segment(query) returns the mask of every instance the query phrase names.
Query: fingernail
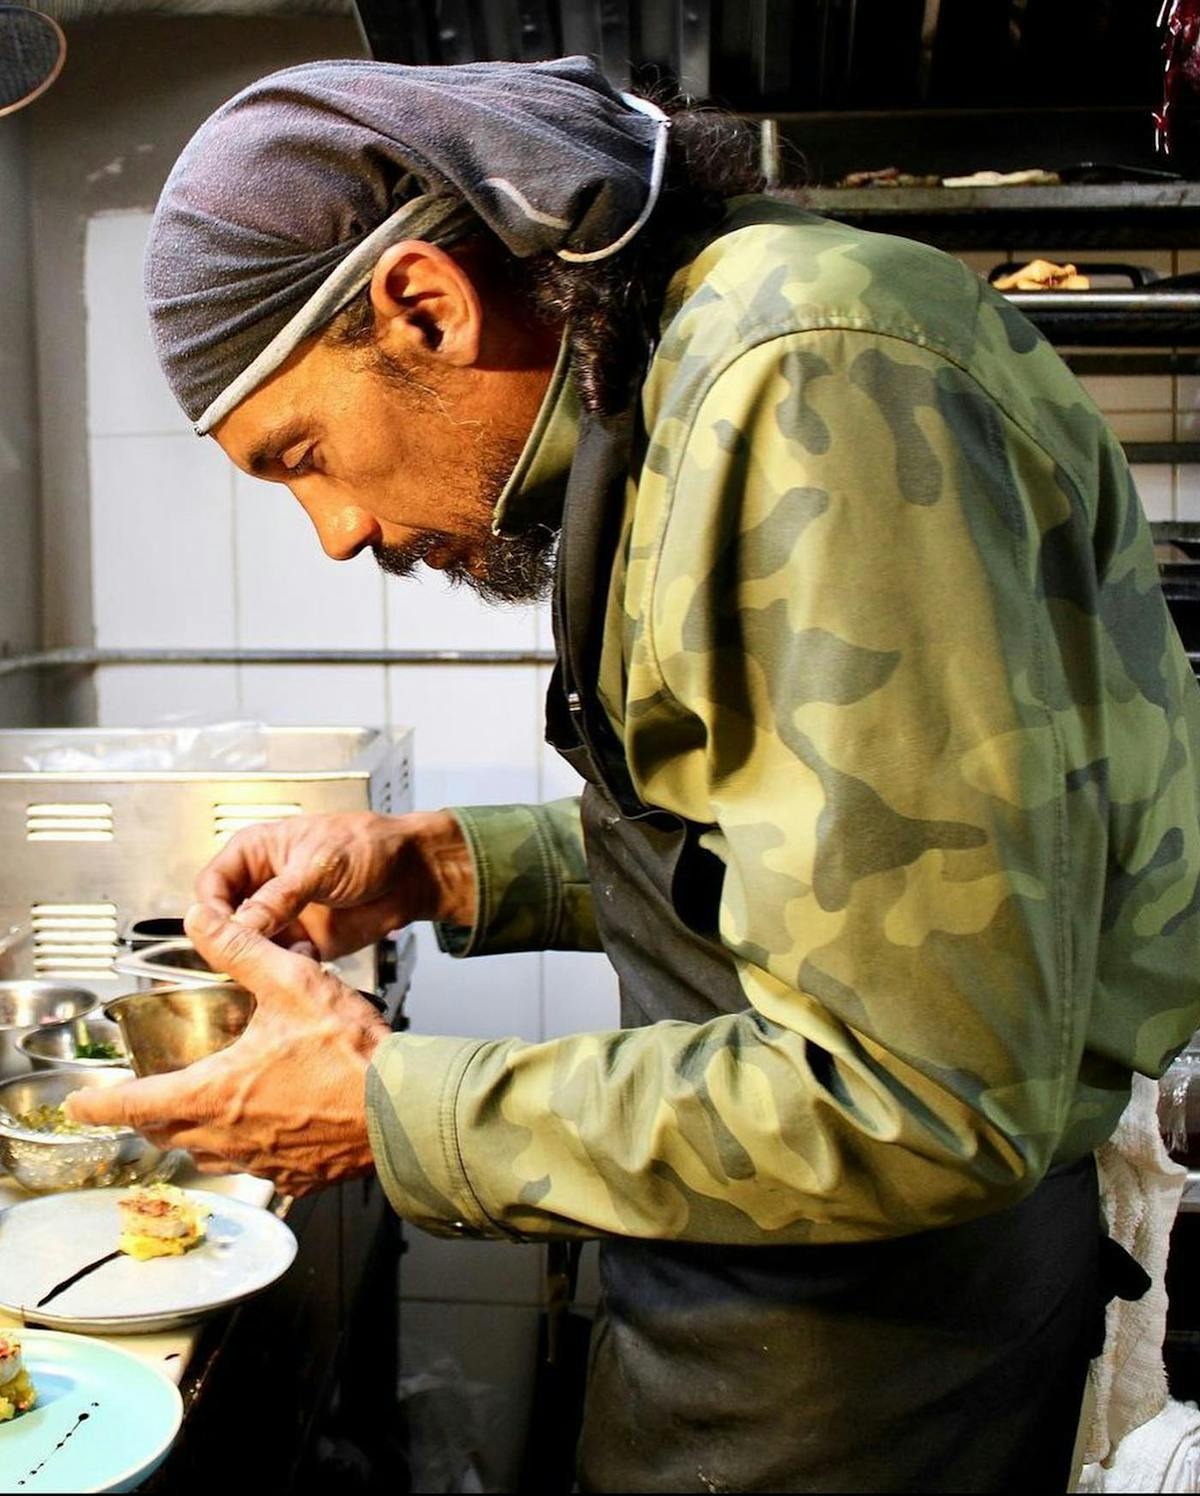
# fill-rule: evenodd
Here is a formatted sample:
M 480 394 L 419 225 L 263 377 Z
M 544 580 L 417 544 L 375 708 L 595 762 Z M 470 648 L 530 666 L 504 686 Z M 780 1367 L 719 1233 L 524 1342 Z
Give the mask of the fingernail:
M 264 930 L 270 921 L 270 917 L 266 910 L 251 903 L 247 903 L 241 906 L 231 917 L 231 921 L 243 927 L 259 930 Z
M 207 905 L 196 903 L 189 908 L 185 916 L 185 928 L 201 936 L 214 934 L 222 926 L 223 918 L 219 913 Z

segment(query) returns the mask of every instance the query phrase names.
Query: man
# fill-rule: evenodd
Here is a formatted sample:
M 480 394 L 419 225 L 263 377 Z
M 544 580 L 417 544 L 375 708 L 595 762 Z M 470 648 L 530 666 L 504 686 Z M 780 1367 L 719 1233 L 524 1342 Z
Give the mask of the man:
M 203 954 L 258 993 L 257 1016 L 237 1046 L 184 1072 L 73 1100 L 73 1116 L 149 1127 L 216 1168 L 238 1163 L 295 1190 L 376 1168 L 397 1212 L 436 1232 L 506 1239 L 601 1236 L 604 1307 L 595 1338 L 579 1471 L 587 1490 L 983 1490 L 1064 1488 L 1088 1357 L 1098 1349 L 1104 1295 L 1093 1150 L 1114 1128 L 1135 1071 L 1158 1075 L 1200 1021 L 1196 689 L 1160 596 L 1150 538 L 1119 446 L 1072 376 L 1026 322 L 959 263 L 920 246 L 852 231 L 758 196 L 737 128 L 617 96 L 584 60 L 441 70 L 333 62 L 291 70 L 251 87 L 205 124 L 167 181 L 148 249 L 149 309 L 166 374 L 192 420 L 246 470 L 289 484 L 332 557 L 370 548 L 401 576 L 423 559 L 497 598 L 538 595 L 555 535 L 558 668 L 548 704 L 551 737 L 589 782 L 579 803 L 297 820 L 242 832 L 200 876 L 187 927 Z M 371 1009 L 306 955 L 337 956 L 416 918 L 436 919 L 455 953 L 602 946 L 621 975 L 623 1030 L 536 1044 L 386 1035 Z

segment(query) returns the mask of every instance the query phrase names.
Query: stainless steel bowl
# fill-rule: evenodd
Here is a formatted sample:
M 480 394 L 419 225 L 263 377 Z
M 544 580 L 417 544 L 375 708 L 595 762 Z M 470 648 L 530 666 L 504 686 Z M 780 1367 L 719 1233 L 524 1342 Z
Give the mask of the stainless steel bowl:
M 255 1008 L 255 997 L 243 987 L 231 983 L 218 986 L 161 988 L 128 994 L 105 1005 L 104 1013 L 118 1024 L 133 1070 L 140 1076 L 177 1071 L 232 1044 L 242 1034 Z
M 58 983 L 31 981 L 0 981 L 0 1080 L 29 1072 L 29 1063 L 18 1047 L 18 1041 L 24 1035 L 47 1024 L 63 1023 L 95 1010 L 99 1004 L 99 996 L 90 990 Z
M 230 983 L 233 979 L 222 973 L 214 971 L 195 949 L 191 941 L 185 938 L 168 940 L 134 949 L 129 954 L 118 957 L 113 964 L 114 971 L 120 975 L 132 977 L 138 990 L 151 990 L 161 987 L 199 987 Z
M 186 940 L 183 918 L 179 916 L 157 916 L 130 921 L 122 938 L 132 951 L 139 951 L 149 946 L 158 945 L 165 941 Z
M 48 1025 L 23 1035 L 18 1041 L 17 1048 L 31 1064 L 34 1070 L 67 1069 L 87 1072 L 115 1068 L 128 1068 L 129 1062 L 118 1025 L 108 1018 L 94 1014 L 63 1024 Z M 113 1045 L 120 1051 L 119 1057 L 111 1059 L 78 1057 L 76 1051 L 80 1045 L 98 1043 Z
M 97 1186 L 120 1186 L 169 1179 L 185 1157 L 181 1150 L 162 1151 L 129 1127 L 73 1134 L 57 1134 L 34 1131 L 20 1125 L 16 1117 L 38 1106 L 57 1106 L 76 1089 L 113 1086 L 134 1079 L 129 1069 L 108 1069 L 101 1072 L 83 1073 L 72 1069 L 35 1072 L 0 1084 L 0 1161 L 25 1188 L 35 1192 L 53 1192 Z

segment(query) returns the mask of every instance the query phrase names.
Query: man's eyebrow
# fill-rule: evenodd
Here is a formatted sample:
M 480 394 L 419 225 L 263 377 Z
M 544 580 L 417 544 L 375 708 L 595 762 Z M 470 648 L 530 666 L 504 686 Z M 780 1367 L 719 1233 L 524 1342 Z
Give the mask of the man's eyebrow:
M 252 474 L 261 476 L 279 463 L 283 452 L 307 435 L 307 424 L 298 420 L 294 420 L 270 432 L 257 443 L 247 456 L 246 465 Z

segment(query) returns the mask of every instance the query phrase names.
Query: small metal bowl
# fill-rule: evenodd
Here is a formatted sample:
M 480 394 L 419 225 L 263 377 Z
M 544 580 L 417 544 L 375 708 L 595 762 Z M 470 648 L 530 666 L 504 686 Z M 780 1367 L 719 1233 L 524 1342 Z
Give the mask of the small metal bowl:
M 25 1034 L 17 1041 L 17 1047 L 36 1071 L 56 1069 L 91 1071 L 130 1067 L 118 1024 L 102 1016 L 91 1015 L 65 1024 L 48 1025 Z M 110 1059 L 78 1057 L 76 1052 L 78 1045 L 106 1043 L 120 1051 L 118 1057 Z
M 0 1161 L 27 1190 L 44 1193 L 91 1187 L 116 1186 L 170 1179 L 185 1156 L 181 1150 L 162 1151 L 132 1129 L 123 1127 L 88 1133 L 57 1134 L 34 1131 L 20 1125 L 16 1117 L 36 1107 L 60 1105 L 70 1093 L 83 1088 L 116 1086 L 134 1078 L 130 1069 L 111 1069 L 86 1074 L 75 1070 L 48 1070 L 25 1075 L 0 1084 Z
M 165 987 L 201 987 L 229 983 L 233 980 L 225 974 L 213 970 L 197 951 L 189 938 L 168 940 L 134 949 L 128 954 L 120 956 L 113 962 L 113 970 L 120 975 L 132 977 L 139 991 Z
M 175 1072 L 234 1043 L 248 1023 L 256 1005 L 253 995 L 241 986 L 229 983 L 215 986 L 162 988 L 132 993 L 113 1000 L 105 1006 L 104 1013 L 118 1024 L 131 1066 L 138 1076 Z
M 135 952 L 166 941 L 186 940 L 183 917 L 179 916 L 157 916 L 134 920 L 127 926 L 123 938 L 128 947 Z
M 60 1024 L 94 1011 L 99 1005 L 99 996 L 91 990 L 58 983 L 31 980 L 0 982 L 0 1080 L 29 1072 L 29 1063 L 18 1047 L 18 1041 L 26 1034 L 47 1024 Z

